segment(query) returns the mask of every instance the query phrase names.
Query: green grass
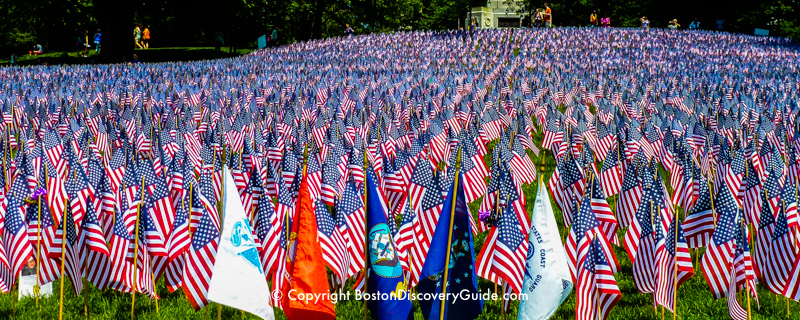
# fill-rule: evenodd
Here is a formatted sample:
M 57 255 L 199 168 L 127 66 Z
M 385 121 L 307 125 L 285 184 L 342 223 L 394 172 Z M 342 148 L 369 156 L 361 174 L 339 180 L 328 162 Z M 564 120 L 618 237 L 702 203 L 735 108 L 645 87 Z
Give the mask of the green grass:
M 167 47 L 163 48 L 151 48 L 146 50 L 138 49 L 134 51 L 143 62 L 191 61 L 233 57 L 249 53 L 254 51 L 254 49 L 245 48 L 237 49 L 235 53 L 228 53 L 228 47 L 223 47 L 219 53 L 214 51 L 214 47 Z M 92 48 L 87 57 L 79 57 L 79 51 L 67 51 L 47 52 L 41 55 L 33 56 L 26 54 L 17 57 L 17 65 L 30 65 L 39 63 L 39 59 L 44 63 L 51 65 L 64 64 L 89 64 L 98 59 L 97 58 Z M 0 65 L 5 65 L 10 63 L 10 56 L 5 56 L 0 59 Z M 113 59 L 114 62 L 123 62 L 121 55 L 118 59 Z M 125 62 L 130 60 L 132 56 L 127 56 Z
M 679 319 L 730 319 L 725 299 L 714 300 L 700 269 L 698 257 L 702 252 L 693 251 L 692 255 L 696 274 L 679 288 L 678 294 L 677 313 Z M 653 308 L 653 295 L 639 293 L 634 284 L 631 263 L 622 247 L 616 247 L 616 253 L 621 269 L 616 278 L 622 294 L 622 299 L 609 315 L 609 319 L 662 319 L 662 310 Z M 153 301 L 142 295 L 137 295 L 135 312 L 138 319 L 216 319 L 218 304 L 213 304 L 197 312 L 192 309 L 182 292 L 168 293 L 162 281 L 157 284 L 159 294 L 162 298 L 158 303 L 158 309 Z M 55 318 L 58 313 L 58 295 L 59 285 L 57 281 L 53 288 L 56 295 L 39 300 L 38 308 L 32 299 L 16 300 L 16 293 L 0 295 L 0 319 L 14 319 Z M 94 319 L 130 319 L 131 295 L 109 290 L 102 292 L 88 285 L 88 315 Z M 758 285 L 760 304 L 751 301 L 752 319 L 797 319 L 800 311 L 794 302 L 770 293 L 763 285 Z M 75 296 L 73 288 L 67 280 L 65 303 L 65 319 L 84 319 L 84 296 Z M 339 301 L 335 308 L 339 319 L 364 319 L 364 306 L 361 301 Z M 551 319 L 574 319 L 575 296 L 574 290 Z M 501 301 L 487 301 L 479 319 L 502 319 Z M 228 307 L 222 307 L 222 319 L 258 319 L 254 316 Z M 531 214 L 537 191 L 537 184 L 523 186 L 526 198 L 528 214 Z M 549 179 L 555 164 L 550 152 L 543 152 L 544 162 L 543 171 L 545 182 Z M 494 284 L 481 278 L 479 285 L 481 291 L 494 290 Z M 476 255 L 481 247 L 486 236 L 485 232 L 475 238 Z M 514 302 L 506 317 L 510 319 L 516 319 L 518 302 Z M 414 320 L 424 319 L 419 309 L 419 304 L 414 304 Z M 469 205 L 476 218 L 480 199 Z M 534 136 L 534 142 L 539 146 L 543 137 L 537 132 Z M 529 154 L 537 165 L 542 164 L 542 158 Z M 747 300 L 741 295 L 739 299 L 743 307 L 747 309 Z M 561 222 L 561 212 L 555 207 L 556 221 Z M 276 319 L 285 319 L 283 313 L 276 309 Z M 664 310 L 663 319 L 671 319 L 672 315 Z M 562 240 L 568 231 L 560 225 Z M 791 317 L 787 317 L 787 305 L 791 310 Z M 614 203 L 613 198 L 608 200 L 613 209 Z M 661 168 L 662 177 L 666 178 L 666 172 Z M 621 240 L 625 230 L 620 230 L 619 235 Z M 345 287 L 352 287 L 352 278 Z

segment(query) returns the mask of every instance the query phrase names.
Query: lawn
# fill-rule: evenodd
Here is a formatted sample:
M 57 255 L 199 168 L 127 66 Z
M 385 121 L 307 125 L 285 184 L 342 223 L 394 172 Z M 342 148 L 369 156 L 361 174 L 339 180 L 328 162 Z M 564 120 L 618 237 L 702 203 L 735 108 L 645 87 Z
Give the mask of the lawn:
M 101 292 L 87 284 L 88 291 L 86 295 L 76 297 L 69 281 L 65 279 L 65 319 L 83 319 L 86 311 L 91 319 L 130 319 L 131 295 L 109 290 Z M 702 250 L 692 252 L 696 274 L 680 287 L 678 293 L 677 313 L 679 319 L 730 319 L 725 299 L 714 300 L 707 286 L 699 264 L 698 254 L 702 254 Z M 615 276 L 623 296 L 618 305 L 611 311 L 609 319 L 672 319 L 672 313 L 654 308 L 652 294 L 640 294 L 634 286 L 631 263 L 622 247 L 617 247 L 615 252 L 622 270 Z M 213 304 L 199 311 L 193 310 L 181 291 L 169 294 L 162 281 L 157 285 L 159 294 L 162 298 L 157 304 L 142 295 L 137 295 L 135 313 L 139 319 L 215 319 L 220 306 Z M 56 318 L 59 308 L 59 285 L 57 281 L 53 289 L 56 295 L 41 299 L 38 305 L 30 297 L 17 302 L 15 290 L 10 294 L 0 295 L 0 319 Z M 800 313 L 794 302 L 770 293 L 763 285 L 758 285 L 759 301 L 751 300 L 752 319 L 789 319 L 788 313 L 790 308 L 792 315 Z M 336 306 L 337 317 L 341 319 L 364 319 L 364 307 L 361 301 L 340 301 Z M 574 319 L 575 296 L 574 291 L 558 310 L 552 319 Z M 500 301 L 490 301 L 485 303 L 484 311 L 479 319 L 504 319 Z M 258 319 L 254 316 L 228 307 L 221 307 L 221 319 Z M 537 185 L 524 186 L 528 213 L 531 214 L 537 192 Z M 544 180 L 549 179 L 554 167 L 554 160 L 549 152 L 544 152 Z M 479 285 L 482 292 L 495 289 L 495 285 L 481 278 Z M 516 319 L 518 302 L 514 302 L 505 318 Z M 476 254 L 480 249 L 486 236 L 485 232 L 475 238 Z M 414 304 L 414 320 L 423 320 L 418 304 Z M 480 199 L 469 205 L 476 218 Z M 534 133 L 534 142 L 540 146 L 542 138 L 541 133 Z M 747 309 L 747 299 L 740 295 L 739 300 L 743 307 Z M 542 163 L 542 159 L 529 152 L 536 164 Z M 285 319 L 283 313 L 276 309 L 276 319 Z M 561 225 L 560 229 L 562 240 L 568 231 Z M 555 208 L 557 222 L 561 223 L 561 213 Z M 609 203 L 614 207 L 614 198 L 610 198 Z M 621 240 L 625 230 L 620 230 L 619 235 Z M 85 298 L 89 307 L 84 311 Z M 347 284 L 348 288 L 352 286 L 352 279 Z M 662 178 L 667 173 L 662 170 Z
M 215 52 L 214 47 L 167 47 L 163 48 L 137 49 L 133 51 L 144 62 L 190 61 L 224 58 L 237 56 L 249 53 L 254 51 L 254 49 L 245 48 L 237 49 L 235 53 L 229 53 L 228 47 L 223 47 L 220 52 Z M 79 52 L 75 51 L 69 51 L 47 52 L 41 55 L 33 56 L 26 54 L 17 57 L 19 65 L 26 65 L 37 64 L 39 60 L 50 65 L 65 64 L 89 64 L 94 63 L 97 58 L 92 48 L 87 57 L 79 57 Z M 8 65 L 10 62 L 10 56 L 3 56 L 0 60 L 0 65 Z M 132 58 L 129 56 L 123 61 L 127 62 Z M 123 62 L 122 57 L 119 57 L 119 62 Z

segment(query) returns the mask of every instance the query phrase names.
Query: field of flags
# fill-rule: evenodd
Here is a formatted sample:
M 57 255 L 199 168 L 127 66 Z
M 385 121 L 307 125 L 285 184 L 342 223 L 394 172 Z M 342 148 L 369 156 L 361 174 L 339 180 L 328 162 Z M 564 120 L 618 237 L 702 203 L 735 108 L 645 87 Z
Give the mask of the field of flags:
M 800 214 L 798 208 L 800 133 L 800 47 L 790 40 L 721 33 L 562 28 L 542 30 L 481 30 L 474 32 L 407 32 L 301 42 L 224 60 L 131 65 L 0 67 L 0 163 L 0 292 L 0 313 L 23 318 L 35 308 L 16 298 L 15 285 L 27 261 L 35 259 L 37 283 L 59 283 L 70 317 L 82 319 L 90 290 L 93 304 L 122 299 L 123 312 L 102 315 L 109 318 L 152 317 L 181 305 L 197 310 L 176 317 L 218 316 L 209 303 L 229 305 L 225 317 L 239 316 L 239 308 L 262 318 L 319 319 L 370 317 L 376 319 L 548 319 L 664 318 L 726 318 L 793 317 L 791 308 L 800 298 Z M 487 292 L 527 294 L 527 299 L 496 301 L 439 299 L 412 301 L 408 293 Z M 354 292 L 405 296 L 395 299 L 305 302 L 289 299 L 290 293 Z M 143 300 L 156 305 L 156 311 L 139 309 Z

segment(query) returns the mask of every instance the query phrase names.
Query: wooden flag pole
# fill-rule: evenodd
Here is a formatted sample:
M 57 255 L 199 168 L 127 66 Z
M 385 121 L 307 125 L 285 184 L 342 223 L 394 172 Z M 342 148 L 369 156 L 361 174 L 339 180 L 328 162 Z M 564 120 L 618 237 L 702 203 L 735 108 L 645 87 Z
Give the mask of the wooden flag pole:
M 751 303 L 750 292 L 751 288 L 745 272 L 745 281 L 747 289 L 745 293 L 747 300 L 747 314 L 748 320 L 752 320 Z M 745 226 L 743 219 L 741 222 L 742 228 L 741 233 L 744 233 L 746 229 L 746 224 Z M 735 281 L 735 279 L 731 279 L 731 281 Z M 741 236 L 746 236 L 746 234 Z M 785 203 L 784 201 L 784 205 L 785 207 Z M 744 240 L 747 241 L 747 239 Z
M 711 191 L 711 186 L 710 181 L 711 180 L 707 179 L 707 183 L 709 191 L 710 204 L 711 204 L 714 225 L 716 228 L 716 213 L 714 203 L 714 195 Z
M 8 184 L 9 186 L 8 179 L 7 164 L 6 162 L 8 155 L 10 152 L 8 148 L 6 148 L 3 157 L 2 161 L 3 169 L 4 180 L 3 189 L 7 194 L 8 188 Z M 7 140 L 8 132 L 8 130 L 4 136 L 4 140 Z
M 676 214 L 674 218 L 675 220 L 674 228 L 675 238 L 674 236 L 676 254 L 675 252 L 674 280 L 673 295 L 673 320 L 677 320 L 677 301 L 678 279 L 678 263 L 677 259 L 678 225 L 678 215 Z
M 136 287 L 138 282 L 137 278 L 137 274 L 138 268 L 136 267 L 138 256 L 138 242 L 140 219 L 141 203 L 141 199 L 143 199 L 144 189 L 144 177 L 143 175 L 140 187 L 141 191 L 140 202 L 137 206 L 136 224 L 135 233 L 135 244 L 134 251 L 135 253 L 133 263 L 134 263 L 133 282 L 132 294 L 131 311 L 131 319 L 135 320 L 135 307 Z
M 367 188 L 367 181 L 368 177 L 367 173 L 368 167 L 368 162 L 367 153 L 369 149 L 365 146 L 363 153 L 364 180 L 362 185 L 364 189 L 364 208 L 365 214 L 364 218 L 365 224 L 365 230 L 367 230 L 368 223 L 367 196 L 368 195 Z M 368 265 L 369 263 L 369 255 L 368 248 L 370 243 L 368 233 L 370 232 L 365 232 L 365 245 L 364 249 L 365 259 Z M 368 277 L 369 273 L 368 272 L 369 269 L 366 265 L 363 271 L 364 275 L 364 282 L 363 291 L 367 294 Z M 369 315 L 368 308 L 367 300 L 364 298 L 363 308 L 364 320 L 368 320 Z M 363 112 L 362 114 L 362 121 L 363 119 Z
M 221 142 L 222 153 L 221 158 L 221 166 L 223 173 L 221 184 L 220 200 L 223 200 L 217 202 L 219 214 L 220 227 L 221 229 L 223 225 L 224 213 L 224 206 L 223 206 L 225 194 L 225 178 L 224 174 L 226 162 L 226 149 L 224 139 L 222 139 Z M 217 303 L 217 319 L 221 320 L 222 308 L 221 304 Z M 222 138 L 222 134 L 220 132 L 220 138 Z
M 653 228 L 654 222 L 654 206 L 652 198 L 650 201 L 651 217 L 651 228 Z M 654 312 L 657 317 L 658 314 L 658 308 L 657 304 L 655 305 L 654 306 Z M 663 308 L 662 310 L 662 320 L 663 320 Z
M 157 295 L 156 280 L 154 273 L 151 270 L 151 275 L 153 287 L 153 290 L 156 291 L 154 294 L 156 296 L 154 300 L 155 302 L 157 314 L 158 314 L 160 313 L 159 308 L 159 303 L 158 301 L 159 299 Z
M 457 196 L 455 188 L 453 191 L 453 198 L 451 203 L 450 218 L 449 222 L 447 243 L 443 277 L 442 292 L 445 298 L 441 299 L 439 320 L 444 320 L 445 311 L 447 298 L 446 299 L 447 292 L 448 278 L 450 258 L 452 241 L 455 207 Z M 454 187 L 458 185 L 460 164 L 461 149 L 459 145 L 457 152 L 454 183 Z
M 84 281 L 84 288 L 83 292 L 84 298 L 84 318 L 88 319 L 89 318 L 88 313 L 88 292 L 89 288 L 87 284 L 88 283 L 85 279 L 81 280 Z
M 60 285 L 60 290 L 59 313 L 59 319 L 63 320 L 64 293 L 64 281 L 65 275 L 64 271 L 65 267 L 65 250 L 67 239 L 66 240 L 67 228 L 67 219 L 66 221 L 67 208 L 70 206 L 65 206 L 64 212 L 64 216 L 62 218 L 62 226 L 63 224 L 62 232 L 61 261 L 60 270 L 61 274 Z
M 38 309 L 39 295 L 40 288 L 39 279 L 40 270 L 41 254 L 40 250 L 41 244 L 41 202 L 42 196 L 40 195 L 37 200 L 38 206 L 37 238 L 36 255 L 36 283 L 34 287 L 35 302 Z M 45 171 L 45 175 L 47 175 L 46 171 Z M 44 170 L 46 170 L 46 165 Z

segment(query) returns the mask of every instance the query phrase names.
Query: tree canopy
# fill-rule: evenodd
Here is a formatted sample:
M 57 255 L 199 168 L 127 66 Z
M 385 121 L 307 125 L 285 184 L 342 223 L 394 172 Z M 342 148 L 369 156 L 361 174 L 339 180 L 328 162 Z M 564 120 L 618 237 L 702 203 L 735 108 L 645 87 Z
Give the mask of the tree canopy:
M 492 1 L 511 2 L 523 14 L 544 6 L 544 0 L 270 0 L 0 0 L 0 5 L 7 14 L 0 21 L 0 52 L 24 52 L 37 41 L 48 50 L 68 50 L 74 47 L 81 32 L 88 29 L 90 36 L 100 27 L 104 32 L 104 50 L 124 52 L 133 50 L 132 31 L 135 23 L 151 27 L 153 46 L 194 46 L 209 45 L 216 33 L 222 32 L 225 36 L 226 45 L 231 42 L 241 46 L 254 44 L 258 36 L 277 30 L 279 44 L 342 35 L 346 23 L 358 33 L 386 32 L 398 30 L 432 30 L 455 29 L 462 27 L 471 7 L 483 6 Z M 642 16 L 647 16 L 654 27 L 666 27 L 669 20 L 678 19 L 685 29 L 694 18 L 700 20 L 702 29 L 717 29 L 717 20 L 724 20 L 723 30 L 752 34 L 754 28 L 768 29 L 772 35 L 797 39 L 800 34 L 800 0 L 768 0 L 755 2 L 739 0 L 668 1 L 662 0 L 555 0 L 551 2 L 555 26 L 588 26 L 588 16 L 595 9 L 600 16 L 608 15 L 615 27 L 637 27 Z

